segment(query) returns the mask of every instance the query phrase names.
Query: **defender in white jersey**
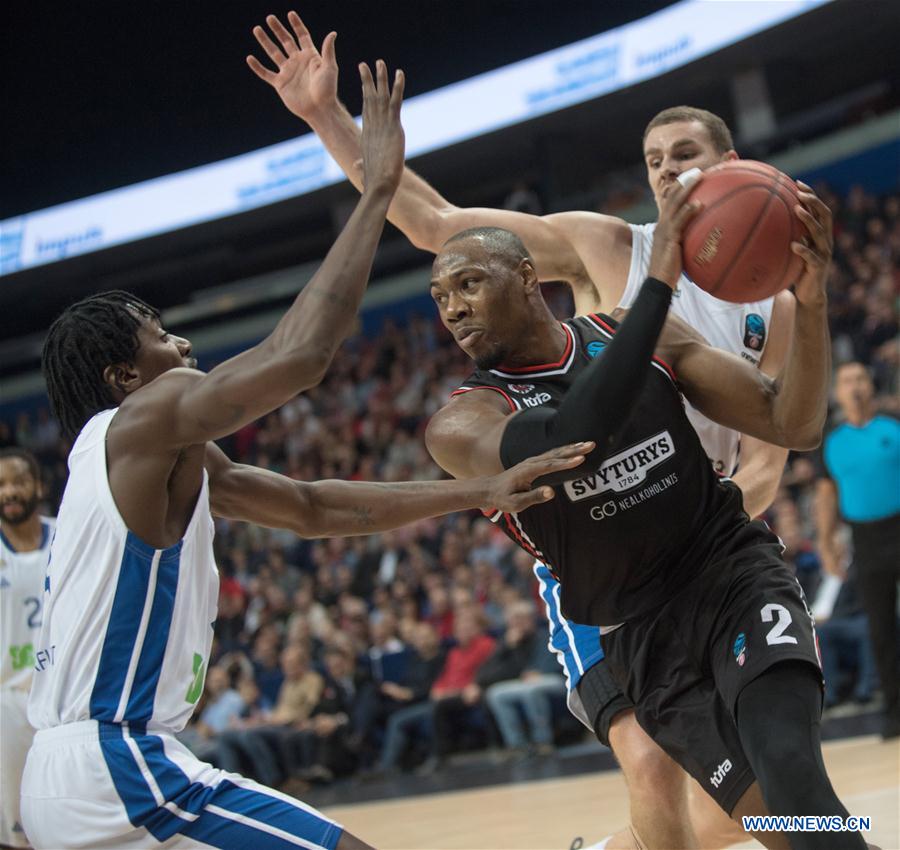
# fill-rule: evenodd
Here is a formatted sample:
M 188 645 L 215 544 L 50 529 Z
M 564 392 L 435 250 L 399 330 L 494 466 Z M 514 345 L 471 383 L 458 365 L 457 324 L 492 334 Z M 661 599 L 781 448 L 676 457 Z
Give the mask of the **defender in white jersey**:
M 367 846 L 328 818 L 288 796 L 200 762 L 176 740 L 202 691 L 216 613 L 218 577 L 213 557 L 211 514 L 290 530 L 311 537 L 373 533 L 437 514 L 500 503 L 515 511 L 552 497 L 550 489 L 530 486 L 534 477 L 579 465 L 591 444 L 554 451 L 498 476 L 473 482 L 353 483 L 339 481 L 303 482 L 230 461 L 212 442 L 261 417 L 319 381 L 354 322 L 389 204 L 403 167 L 403 132 L 398 120 L 404 79 L 399 72 L 391 92 L 384 63 L 378 62 L 377 86 L 363 65 L 365 193 L 327 258 L 267 339 L 205 374 L 196 370 L 189 342 L 164 331 L 157 311 L 133 295 L 117 291 L 89 297 L 67 309 L 51 326 L 43 351 L 43 366 L 53 410 L 74 445 L 44 592 L 44 617 L 35 651 L 35 679 L 27 711 L 37 730 L 22 780 L 22 813 L 25 830 L 35 847 L 121 848 L 192 847 L 358 850 Z M 257 36 L 271 54 L 285 55 L 259 30 Z
M 578 211 L 539 216 L 505 210 L 456 207 L 411 170 L 406 168 L 388 217 L 417 247 L 437 253 L 449 236 L 473 227 L 496 226 L 515 232 L 525 242 L 541 280 L 567 282 L 572 288 L 577 316 L 619 306 L 632 279 L 640 283 L 641 264 L 647 261 L 653 226 L 633 227 L 617 217 Z M 699 846 L 687 819 L 684 775 L 638 726 L 631 711 L 620 712 L 608 733 L 629 785 L 632 822 L 646 847 Z M 768 375 L 778 374 L 792 331 L 795 303 L 789 291 L 758 305 L 721 307 L 723 303 L 702 293 L 684 295 L 693 285 L 683 279 L 673 300 L 673 311 L 680 315 L 679 300 L 686 297 L 691 306 L 684 318 L 691 323 L 704 314 L 702 332 L 711 332 L 710 342 L 756 362 Z M 722 119 L 706 110 L 677 106 L 655 115 L 645 131 L 643 152 L 650 186 L 657 203 L 680 174 L 692 168 L 705 169 L 719 162 L 737 158 L 730 131 Z M 324 39 L 321 62 L 309 67 L 302 55 L 289 58 L 285 72 L 295 63 L 305 71 L 294 75 L 290 84 L 275 87 L 287 108 L 310 125 L 352 182 L 360 189 L 358 126 L 337 97 L 337 66 L 332 33 Z M 716 467 L 725 474 L 734 469 L 740 451 L 740 467 L 732 479 L 743 491 L 745 509 L 755 517 L 774 499 L 786 455 L 783 449 L 721 429 L 711 430 L 696 417 L 691 416 Z M 583 659 L 595 659 L 599 638 L 585 634 L 573 637 L 558 625 L 552 607 L 548 609 L 552 647 L 568 646 L 565 668 L 573 689 L 585 669 Z M 697 832 L 704 846 L 712 846 L 728 826 L 714 806 Z M 300 19 L 292 12 L 288 18 L 310 47 L 314 43 Z M 637 846 L 630 833 L 616 836 L 609 848 Z M 584 713 L 576 691 L 570 691 L 570 707 L 579 718 Z M 538 572 L 544 598 L 553 600 L 552 589 Z M 735 347 L 735 333 L 742 343 Z
M 37 510 L 41 495 L 40 467 L 31 452 L 21 448 L 0 449 L 0 744 L 3 748 L 0 763 L 0 846 L 29 847 L 21 821 L 19 806 L 21 778 L 26 756 L 34 731 L 27 718 L 26 706 L 33 673 L 35 647 L 41 622 L 41 604 L 54 520 L 40 515 Z

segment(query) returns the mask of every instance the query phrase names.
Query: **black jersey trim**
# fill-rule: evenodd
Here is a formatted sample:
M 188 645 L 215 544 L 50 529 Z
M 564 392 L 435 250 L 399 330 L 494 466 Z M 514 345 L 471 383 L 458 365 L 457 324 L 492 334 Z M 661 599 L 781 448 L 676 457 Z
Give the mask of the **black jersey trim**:
M 506 370 L 494 369 L 489 371 L 493 374 L 505 378 L 516 378 L 525 375 L 536 377 L 562 374 L 568 371 L 574 361 L 575 345 L 575 333 L 566 323 L 560 323 L 567 335 L 566 347 L 562 356 L 556 363 L 546 364 L 540 364 L 518 368 L 506 367 Z
M 471 387 L 461 386 L 450 394 L 450 398 L 476 390 L 492 390 L 502 395 L 509 405 L 513 413 L 519 409 L 507 393 L 500 388 L 490 385 L 480 385 Z

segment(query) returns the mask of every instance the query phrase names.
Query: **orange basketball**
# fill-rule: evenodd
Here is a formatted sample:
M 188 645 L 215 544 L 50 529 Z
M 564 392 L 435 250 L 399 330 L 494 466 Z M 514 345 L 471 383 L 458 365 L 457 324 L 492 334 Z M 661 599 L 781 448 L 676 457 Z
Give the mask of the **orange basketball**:
M 773 167 L 764 163 L 748 160 L 736 160 L 715 166 L 705 171 L 703 178 L 690 195 L 690 199 L 703 201 L 704 207 L 686 226 L 682 241 L 684 270 L 688 277 L 702 288 L 721 299 L 741 303 L 754 302 L 771 296 L 794 283 L 803 269 L 803 261 L 790 249 L 791 241 L 802 241 L 807 231 L 793 210 L 798 201 L 798 190 L 793 180 Z

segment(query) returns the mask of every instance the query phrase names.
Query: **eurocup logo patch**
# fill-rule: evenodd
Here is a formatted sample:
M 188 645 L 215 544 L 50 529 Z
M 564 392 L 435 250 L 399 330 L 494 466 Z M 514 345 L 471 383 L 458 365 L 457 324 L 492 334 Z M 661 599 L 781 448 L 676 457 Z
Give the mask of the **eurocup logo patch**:
M 759 314 L 751 313 L 746 316 L 745 320 L 744 335 L 743 340 L 744 346 L 754 351 L 761 351 L 765 343 L 766 335 L 766 328 L 764 319 Z
M 511 391 L 520 394 L 526 394 L 531 392 L 535 389 L 535 385 L 531 384 L 509 384 L 508 387 Z
M 606 347 L 606 343 L 602 341 L 596 340 L 588 343 L 586 349 L 588 356 L 592 359 L 597 357 Z
M 747 652 L 746 637 L 745 633 L 741 632 L 736 638 L 733 645 L 733 652 L 736 660 L 739 666 L 743 666 L 745 664 Z

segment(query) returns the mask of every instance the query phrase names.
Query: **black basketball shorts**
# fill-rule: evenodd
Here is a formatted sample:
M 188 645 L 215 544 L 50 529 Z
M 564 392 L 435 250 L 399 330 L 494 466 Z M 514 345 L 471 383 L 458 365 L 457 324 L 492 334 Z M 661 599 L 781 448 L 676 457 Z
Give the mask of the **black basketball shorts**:
M 738 697 L 743 687 L 774 665 L 784 661 L 806 661 L 822 676 L 812 618 L 796 578 L 780 557 L 780 545 L 768 542 L 745 546 L 714 563 L 659 610 L 631 621 L 602 638 L 611 673 L 635 706 L 637 721 L 665 751 L 699 782 L 729 815 L 754 778 L 740 742 L 735 722 Z

